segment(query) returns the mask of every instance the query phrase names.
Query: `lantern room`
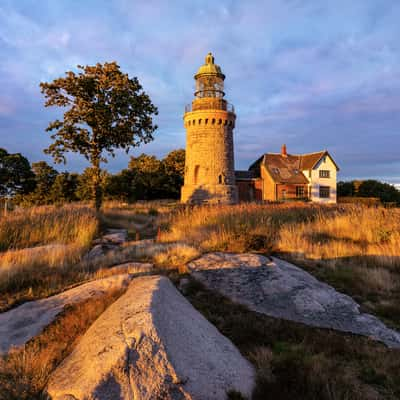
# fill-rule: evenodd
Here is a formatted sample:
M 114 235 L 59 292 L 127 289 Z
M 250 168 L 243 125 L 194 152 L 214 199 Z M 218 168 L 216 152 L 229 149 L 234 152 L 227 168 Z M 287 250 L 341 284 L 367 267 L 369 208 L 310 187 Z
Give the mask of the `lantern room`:
M 196 81 L 196 85 L 195 98 L 221 98 L 225 96 L 224 89 L 224 82 L 225 76 L 222 72 L 220 67 L 214 63 L 214 58 L 212 54 L 208 53 L 205 59 L 205 64 L 201 66 L 194 77 Z

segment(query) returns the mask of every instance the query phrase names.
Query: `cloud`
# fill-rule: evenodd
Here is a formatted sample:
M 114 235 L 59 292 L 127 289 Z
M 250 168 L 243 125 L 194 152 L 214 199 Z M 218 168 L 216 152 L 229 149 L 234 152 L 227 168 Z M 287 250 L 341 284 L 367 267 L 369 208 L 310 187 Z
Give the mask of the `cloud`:
M 264 151 L 277 151 L 284 141 L 292 152 L 313 151 L 328 147 L 341 165 L 342 177 L 365 173 L 389 177 L 398 175 L 399 162 L 392 150 L 399 146 L 400 54 L 399 32 L 400 3 L 389 0 L 383 6 L 372 0 L 339 1 L 331 3 L 317 1 L 281 0 L 242 2 L 231 0 L 192 2 L 173 0 L 136 1 L 124 0 L 107 1 L 45 0 L 38 2 L 31 0 L 4 0 L 0 6 L 0 118 L 0 146 L 7 146 L 12 151 L 26 151 L 32 160 L 43 158 L 42 150 L 50 142 L 44 128 L 58 112 L 43 108 L 43 100 L 38 87 L 39 82 L 52 80 L 77 65 L 116 60 L 131 76 L 137 76 L 160 110 L 157 120 L 159 127 L 155 142 L 135 150 L 134 154 L 144 151 L 161 156 L 173 149 L 184 145 L 185 133 L 182 124 L 183 106 L 192 100 L 194 83 L 193 76 L 208 51 L 213 51 L 226 76 L 227 99 L 234 104 L 237 111 L 237 126 L 235 132 L 236 166 L 245 168 Z M 114 171 L 126 166 L 127 156 L 119 154 L 106 167 Z M 86 163 L 77 156 L 71 156 L 67 168 L 82 169 Z

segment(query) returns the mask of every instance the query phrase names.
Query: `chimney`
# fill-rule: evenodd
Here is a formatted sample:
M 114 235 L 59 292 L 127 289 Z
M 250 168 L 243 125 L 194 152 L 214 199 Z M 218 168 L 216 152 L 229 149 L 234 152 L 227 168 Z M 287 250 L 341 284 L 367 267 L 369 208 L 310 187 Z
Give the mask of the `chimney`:
M 283 144 L 281 148 L 281 155 L 285 157 L 287 156 L 287 153 L 286 144 Z

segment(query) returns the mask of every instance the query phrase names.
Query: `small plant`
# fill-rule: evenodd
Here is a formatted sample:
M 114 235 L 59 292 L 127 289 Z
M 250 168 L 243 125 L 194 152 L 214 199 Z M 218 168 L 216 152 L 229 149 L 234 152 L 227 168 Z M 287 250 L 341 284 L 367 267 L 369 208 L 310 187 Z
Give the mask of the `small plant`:
M 185 270 L 182 266 L 200 255 L 199 251 L 194 247 L 182 244 L 176 244 L 178 245 L 169 246 L 160 251 L 154 255 L 153 260 L 159 267 L 169 269 L 180 269 L 183 271 Z
M 273 238 L 269 237 L 268 235 L 258 234 L 249 234 L 245 239 L 244 245 L 245 247 L 245 251 L 261 251 L 265 253 L 269 253 L 273 252 L 276 248 L 275 242 Z

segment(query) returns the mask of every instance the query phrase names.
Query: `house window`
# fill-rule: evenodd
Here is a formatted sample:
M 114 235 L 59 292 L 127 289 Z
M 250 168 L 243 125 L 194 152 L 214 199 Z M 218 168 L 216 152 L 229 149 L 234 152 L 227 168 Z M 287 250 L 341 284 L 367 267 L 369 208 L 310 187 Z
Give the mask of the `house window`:
M 322 178 L 330 178 L 330 171 L 328 170 L 319 170 L 319 177 Z
M 304 196 L 304 186 L 296 186 L 296 197 L 303 198 Z
M 330 196 L 330 187 L 328 186 L 320 186 L 319 189 L 319 197 L 322 198 L 329 198 Z

